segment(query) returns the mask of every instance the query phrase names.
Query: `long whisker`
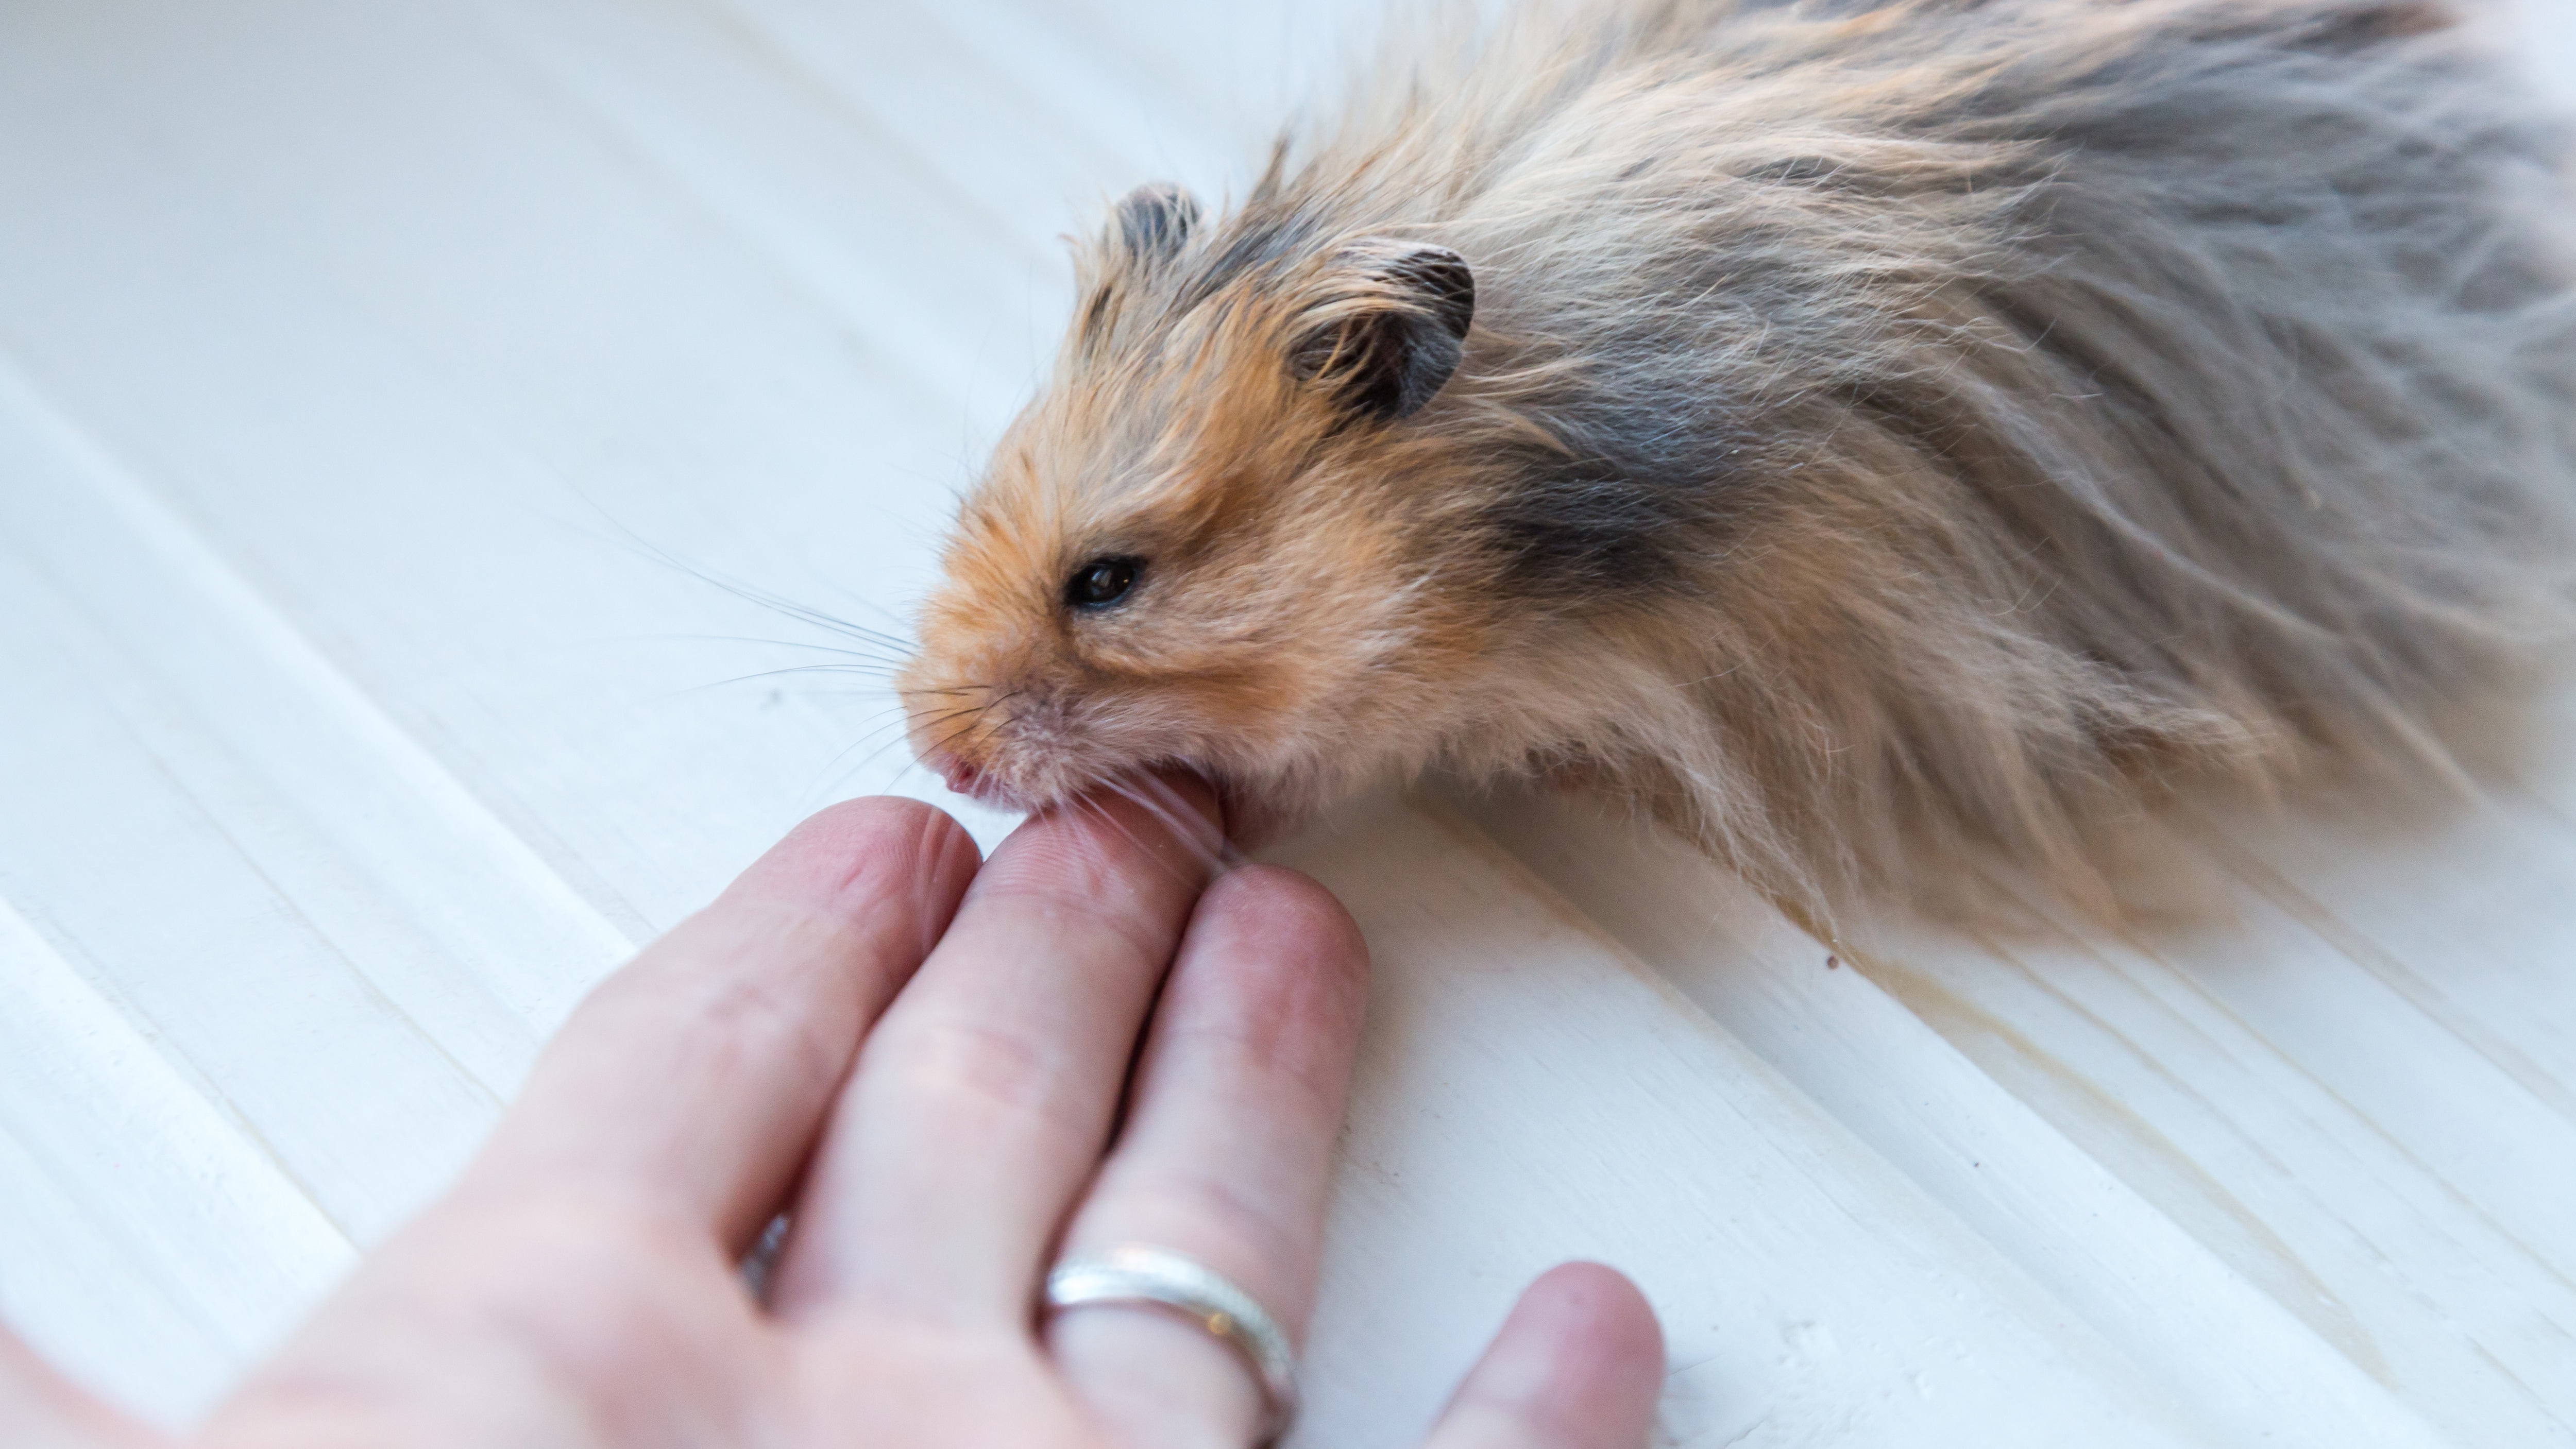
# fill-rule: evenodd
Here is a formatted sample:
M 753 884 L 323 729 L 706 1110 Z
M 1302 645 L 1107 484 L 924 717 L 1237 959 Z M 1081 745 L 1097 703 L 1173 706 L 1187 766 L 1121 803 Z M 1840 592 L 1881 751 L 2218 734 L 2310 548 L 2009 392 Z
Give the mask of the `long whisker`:
M 1168 783 L 1146 772 L 1125 771 L 1104 781 L 1102 786 L 1136 805 L 1160 823 L 1212 878 L 1228 866 L 1220 833 L 1212 844 L 1210 824 L 1186 803 Z
M 992 708 L 999 701 L 989 701 L 983 704 L 954 706 L 932 713 L 911 718 L 926 729 L 935 728 L 950 720 L 966 714 L 979 714 Z
M 627 637 L 672 642 L 717 642 L 797 649 L 837 654 L 878 663 L 909 664 L 914 653 L 908 646 L 898 651 L 889 645 L 879 645 L 863 650 L 816 642 L 741 635 L 692 633 Z
M 898 732 L 891 738 L 877 742 L 876 747 L 855 764 L 840 772 L 839 779 L 847 780 L 864 772 L 888 751 L 906 742 L 909 732 Z M 882 726 L 844 747 L 822 766 L 805 788 L 809 793 L 847 757 L 885 732 Z M 889 787 L 918 765 L 919 761 L 914 759 L 888 783 Z
M 1099 798 L 1099 791 L 1106 790 L 1150 810 L 1152 809 L 1115 779 L 1108 779 L 1072 798 L 1074 804 L 1097 815 L 1103 823 L 1123 837 L 1141 853 L 1178 877 L 1182 874 L 1180 868 L 1159 851 L 1152 848 Z M 1180 843 L 1194 854 L 1201 854 L 1205 849 L 1188 833 L 1182 831 Z
M 685 561 L 610 517 L 609 523 L 623 535 L 626 548 L 749 602 L 797 620 L 869 644 L 892 648 L 908 656 L 913 651 L 909 640 L 835 617 L 821 610 Z
M 1071 797 L 1064 805 L 1074 813 L 1096 815 L 1108 828 L 1118 831 L 1132 842 L 1136 839 L 1125 830 L 1097 799 L 1087 792 Z M 1106 848 L 1097 836 L 1085 833 L 1077 837 L 1079 847 L 1085 854 L 1085 864 L 1105 875 L 1111 865 Z
M 811 663 L 751 672 L 717 681 L 703 687 L 709 688 L 789 675 L 839 673 L 879 679 L 890 678 L 894 669 L 885 666 L 838 663 Z
M 967 717 L 959 729 L 932 747 L 935 752 L 971 730 L 984 713 L 1019 694 L 1013 691 L 979 705 L 954 707 L 940 712 L 925 721 L 918 721 L 905 709 L 894 722 L 878 725 L 837 752 L 816 774 L 815 783 L 820 781 L 853 752 L 874 741 L 889 729 L 901 730 L 892 739 L 884 741 L 856 764 L 843 771 L 839 778 L 845 780 L 864 771 L 886 752 L 911 738 L 913 724 L 920 723 L 924 729 L 935 728 L 961 716 Z M 807 791 L 814 789 L 814 782 L 808 782 Z
M 925 754 L 935 754 L 945 750 L 948 745 L 972 732 L 982 715 L 1003 701 L 998 699 L 975 709 L 971 717 L 962 725 L 936 742 Z
M 1201 855 L 1203 865 L 1215 876 L 1249 861 L 1218 824 L 1213 826 L 1187 803 L 1169 781 L 1152 772 L 1126 772 L 1111 782 L 1112 787 L 1144 808 Z

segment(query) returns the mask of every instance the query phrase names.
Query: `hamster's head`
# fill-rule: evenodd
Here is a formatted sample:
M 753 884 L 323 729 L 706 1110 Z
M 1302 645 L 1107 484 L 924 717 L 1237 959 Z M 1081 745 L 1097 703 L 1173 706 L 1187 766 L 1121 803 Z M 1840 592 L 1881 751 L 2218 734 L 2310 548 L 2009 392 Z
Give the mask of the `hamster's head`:
M 919 615 L 919 652 L 898 681 L 915 753 L 958 789 L 995 803 L 1038 809 L 1100 784 L 1165 767 L 1195 770 L 1216 782 L 1239 819 L 1293 817 L 1391 763 L 1418 762 L 1437 746 L 1444 679 L 1475 666 L 1485 614 L 1450 595 L 1436 543 L 1437 476 L 1455 450 L 1422 415 L 1461 363 L 1473 308 L 1473 278 L 1457 253 L 1413 240 L 1321 235 L 1313 224 L 1251 206 L 1222 227 L 1202 226 L 1197 206 L 1175 187 L 1149 186 L 1127 197 L 1083 256 L 1077 315 L 1048 383 L 1010 428 L 962 508 L 944 554 L 944 578 Z

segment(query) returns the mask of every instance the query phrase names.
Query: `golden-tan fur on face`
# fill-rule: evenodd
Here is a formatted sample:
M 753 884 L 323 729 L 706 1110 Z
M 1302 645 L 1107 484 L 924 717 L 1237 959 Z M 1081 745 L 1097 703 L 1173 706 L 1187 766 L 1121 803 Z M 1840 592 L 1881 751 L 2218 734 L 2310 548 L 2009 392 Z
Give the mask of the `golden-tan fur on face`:
M 1323 746 L 1353 730 L 1430 736 L 1424 701 L 1440 697 L 1441 671 L 1479 653 L 1474 622 L 1416 598 L 1405 582 L 1419 566 L 1407 521 L 1408 440 L 1350 406 L 1352 321 L 1407 302 L 1383 291 L 1382 255 L 1358 241 L 1209 282 L 1175 268 L 1195 211 L 1177 192 L 1151 187 L 1130 198 L 1086 260 L 1081 319 L 1044 394 L 1013 425 L 963 511 L 945 556 L 946 581 L 922 613 L 920 656 L 900 680 L 916 751 L 959 786 L 1007 803 L 1036 807 L 1129 772 L 1177 763 L 1227 784 L 1240 802 L 1291 811 L 1336 789 L 1349 755 Z M 1069 603 L 1068 584 L 1092 560 L 1132 561 L 1134 584 L 1112 604 Z

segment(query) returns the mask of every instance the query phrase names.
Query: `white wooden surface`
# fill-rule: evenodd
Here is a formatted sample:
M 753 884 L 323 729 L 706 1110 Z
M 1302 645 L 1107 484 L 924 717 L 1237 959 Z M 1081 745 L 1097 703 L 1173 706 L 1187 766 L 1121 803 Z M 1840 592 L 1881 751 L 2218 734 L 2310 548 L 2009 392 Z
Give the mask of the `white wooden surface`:
M 903 764 L 881 680 L 866 674 L 742 675 L 832 660 L 834 638 L 724 591 L 710 575 L 882 625 L 918 590 L 949 495 L 1047 347 L 1069 285 L 1055 237 L 1134 181 L 1170 175 L 1217 193 L 1370 7 L 1070 0 L 9 0 L 0 6 L 0 1312 L 81 1376 L 167 1420 L 182 1420 L 454 1169 L 580 989 L 699 901 L 799 814 L 849 792 L 937 789 Z M 1560 798 L 1373 801 L 1285 851 L 1352 902 L 1382 966 L 1336 1217 L 1305 1445 L 1407 1445 L 1522 1280 L 1566 1255 L 1607 1257 L 1649 1287 L 1673 1341 L 1668 1437 L 1689 1446 L 2576 1445 L 2576 704 L 2542 760 L 2474 812 L 2398 831 L 2329 820 L 2196 822 L 2189 847 L 2230 884 L 2234 912 L 2196 930 L 2116 938 L 2045 920 L 2006 942 L 1886 925 L 1829 969 L 1822 947 L 1696 858 Z M 2576 13 L 2529 0 L 2513 34 L 2546 80 L 2576 94 Z

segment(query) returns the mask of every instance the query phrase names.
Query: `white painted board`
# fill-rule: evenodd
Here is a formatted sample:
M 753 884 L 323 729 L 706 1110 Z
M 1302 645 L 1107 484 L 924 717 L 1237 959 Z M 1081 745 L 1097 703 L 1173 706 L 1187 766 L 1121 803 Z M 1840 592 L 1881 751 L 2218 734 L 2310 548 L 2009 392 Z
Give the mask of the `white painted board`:
M 15 0 L 0 23 L 0 1312 L 85 1378 L 166 1420 L 182 1420 L 454 1169 L 575 995 L 814 806 L 871 789 L 946 797 L 901 760 L 876 662 L 822 651 L 849 642 L 720 587 L 725 580 L 877 627 L 901 622 L 954 489 L 1045 356 L 1069 286 L 1058 234 L 1140 179 L 1237 186 L 1291 97 L 1363 28 L 1369 5 L 840 4 L 819 0 Z M 2576 699 L 2550 753 L 2478 811 L 2393 833 L 2316 819 L 2204 821 L 2189 848 L 2235 884 L 2238 915 L 2192 935 L 2119 937 L 2043 917 L 2010 942 L 1880 924 L 1842 961 L 1694 856 L 1558 798 L 1378 801 L 1285 851 L 1354 903 L 1383 966 L 1332 1240 L 1307 1444 L 1406 1444 L 1523 1279 L 1564 1255 L 1605 1255 L 1645 1283 L 1673 1333 L 1669 1437 L 1688 1445 L 2576 1444 Z M 2529 0 L 2506 23 L 2548 82 L 2576 98 L 2576 15 Z

